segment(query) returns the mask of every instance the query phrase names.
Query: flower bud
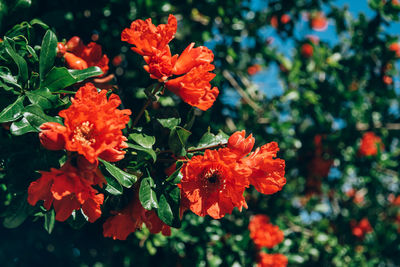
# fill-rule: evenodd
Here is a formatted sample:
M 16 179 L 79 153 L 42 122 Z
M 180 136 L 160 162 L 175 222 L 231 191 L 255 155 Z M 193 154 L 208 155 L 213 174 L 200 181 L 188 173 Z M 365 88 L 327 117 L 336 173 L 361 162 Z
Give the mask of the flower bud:
M 82 41 L 79 36 L 74 36 L 67 42 L 66 47 L 67 51 L 70 52 L 75 53 L 79 53 L 84 49 L 84 45 Z
M 74 69 L 80 70 L 88 68 L 87 62 L 82 59 L 83 58 L 78 57 L 71 53 L 67 52 L 66 52 L 64 56 L 66 63 L 69 68 Z
M 46 122 L 40 126 L 41 131 L 42 130 L 39 134 L 39 138 L 41 143 L 46 149 L 51 150 L 60 150 L 64 148 L 65 144 L 65 139 L 64 135 L 65 131 L 65 127 L 57 123 L 53 122 Z
M 255 141 L 251 133 L 246 139 L 245 136 L 245 132 L 244 130 L 242 131 L 238 131 L 233 134 L 228 140 L 228 148 L 232 149 L 235 153 L 239 154 L 246 155 L 251 152 L 252 149 L 254 145 Z
M 66 52 L 66 48 L 64 44 L 60 42 L 58 42 L 57 47 L 57 57 L 63 57 Z

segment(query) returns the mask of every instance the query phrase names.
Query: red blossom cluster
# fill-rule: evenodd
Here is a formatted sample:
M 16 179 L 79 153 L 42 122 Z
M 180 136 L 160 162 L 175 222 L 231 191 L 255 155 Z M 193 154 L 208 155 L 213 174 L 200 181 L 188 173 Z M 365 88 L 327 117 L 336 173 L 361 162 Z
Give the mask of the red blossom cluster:
M 279 227 L 274 225 L 269 222 L 269 217 L 265 215 L 259 214 L 252 217 L 248 226 L 250 232 L 250 236 L 259 251 L 262 247 L 266 247 L 270 249 L 274 247 L 283 241 L 284 237 L 283 232 L 279 228 Z M 258 267 L 283 267 L 287 265 L 288 261 L 285 255 L 279 254 L 271 254 L 260 252 L 258 255 Z
M 41 172 L 42 176 L 36 181 L 31 183 L 28 190 L 28 200 L 31 205 L 35 205 L 37 201 L 43 200 L 45 208 L 49 209 L 53 203 L 56 213 L 56 219 L 62 221 L 66 220 L 74 210 L 82 208 L 83 212 L 89 217 L 89 221 L 92 222 L 99 218 L 101 213 L 100 206 L 103 202 L 104 196 L 96 191 L 92 186 L 105 184 L 105 180 L 98 168 L 98 158 L 110 161 L 118 161 L 122 159 L 125 153 L 122 149 L 127 147 L 126 140 L 121 131 L 129 121 L 130 110 L 120 110 L 116 108 L 122 103 L 117 95 L 113 94 L 107 99 L 107 90 L 102 90 L 99 94 L 93 84 L 87 83 L 76 92 L 75 97 L 71 99 L 72 104 L 69 108 L 59 112 L 60 117 L 64 118 L 64 125 L 53 122 L 43 123 L 39 136 L 41 144 L 48 150 L 60 150 L 64 149 L 71 152 L 77 152 L 77 154 L 71 154 L 67 161 L 59 170 L 53 169 L 49 172 Z
M 118 212 L 111 212 L 115 215 L 107 219 L 103 226 L 103 233 L 105 237 L 111 237 L 115 240 L 116 239 L 121 240 L 125 240 L 129 234 L 141 228 L 144 223 L 151 233 L 154 234 L 161 232 L 163 235 L 167 236 L 171 235 L 171 231 L 170 227 L 161 221 L 154 210 L 147 210 L 143 208 L 141 204 L 139 199 L 137 189 L 133 198 L 129 204 L 122 210 Z
M 65 47 L 63 43 L 58 43 L 58 56 L 61 57 L 63 56 L 65 60 L 67 66 L 72 69 L 76 69 L 80 70 L 85 69 L 89 67 L 95 66 L 99 67 L 102 71 L 104 76 L 108 72 L 109 68 L 109 61 L 108 56 L 102 53 L 102 47 L 98 44 L 94 42 L 90 42 L 86 47 L 79 36 L 74 36 L 67 42 Z
M 190 161 L 184 164 L 181 170 L 183 177 L 179 186 L 181 187 L 182 209 L 189 209 L 196 214 L 200 216 L 208 215 L 216 219 L 222 218 L 226 213 L 231 213 L 235 206 L 240 210 L 247 205 L 243 195 L 244 191 L 251 184 L 260 192 L 264 194 L 272 194 L 280 191 L 286 183 L 284 176 L 285 172 L 285 161 L 275 157 L 279 149 L 277 143 L 272 142 L 257 148 L 254 152 L 250 153 L 254 145 L 255 140 L 251 135 L 245 138 L 245 131 L 241 131 L 233 134 L 228 141 L 227 147 L 216 150 L 205 150 L 204 155 L 193 156 Z
M 378 149 L 383 151 L 384 147 L 384 146 L 380 137 L 376 136 L 375 133 L 371 132 L 367 132 L 363 134 L 358 152 L 359 155 L 364 156 L 373 156 L 377 155 Z
M 283 14 L 280 18 L 280 23 L 284 25 L 290 22 L 291 20 L 291 16 L 288 14 Z M 278 17 L 275 15 L 271 17 L 270 22 L 271 26 L 275 28 L 278 28 L 279 24 Z
M 364 218 L 358 222 L 354 220 L 353 219 L 350 223 L 350 225 L 352 229 L 352 234 L 358 238 L 362 240 L 365 236 L 367 233 L 371 233 L 373 230 L 367 218 Z
M 202 110 L 207 110 L 213 105 L 219 93 L 218 87 L 211 87 L 210 82 L 216 75 L 210 72 L 215 68 L 211 63 L 214 58 L 213 52 L 206 47 L 202 46 L 195 48 L 192 42 L 181 54 L 172 56 L 168 43 L 173 39 L 177 29 L 177 21 L 174 15 L 169 15 L 168 23 L 156 26 L 152 23 L 151 18 L 144 21 L 139 19 L 132 22 L 129 28 L 124 29 L 121 35 L 121 40 L 133 45 L 132 50 L 142 56 L 147 64 L 143 67 L 150 75 L 150 77 L 164 83 L 165 87 L 172 92 L 181 97 L 183 101 Z M 179 77 L 170 79 L 174 75 Z
M 269 217 L 265 215 L 259 214 L 252 217 L 248 227 L 250 232 L 250 236 L 257 247 L 259 248 L 263 247 L 272 248 L 283 241 L 284 237 L 283 232 L 279 228 L 279 227 L 274 225 L 269 222 Z
M 273 254 L 269 254 L 264 252 L 261 252 L 258 254 L 258 258 L 257 267 L 286 267 L 288 263 L 288 260 L 286 256 L 282 254 L 277 253 Z

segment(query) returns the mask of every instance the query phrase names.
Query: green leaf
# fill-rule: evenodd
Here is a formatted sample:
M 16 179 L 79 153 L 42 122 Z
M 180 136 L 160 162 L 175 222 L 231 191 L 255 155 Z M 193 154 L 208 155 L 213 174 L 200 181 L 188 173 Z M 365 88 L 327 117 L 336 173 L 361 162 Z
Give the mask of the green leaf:
M 37 25 L 41 26 L 44 30 L 50 29 L 49 28 L 49 26 L 39 19 L 35 18 L 36 19 L 32 19 L 30 22 L 30 23 L 32 26 Z
M 202 137 L 199 142 L 197 147 L 195 148 L 202 148 L 216 145 L 220 144 L 224 144 L 228 142 L 229 136 L 220 130 L 217 135 L 215 135 L 209 132 L 206 132 Z
M 14 199 L 7 212 L 9 215 L 4 218 L 3 222 L 3 226 L 6 228 L 12 229 L 17 227 L 23 223 L 29 215 L 30 211 L 30 206 L 26 200 L 26 195 L 24 195 Z
M 171 131 L 169 137 L 168 143 L 170 148 L 174 153 L 175 154 L 179 156 L 184 156 L 186 153 L 185 147 L 186 147 L 187 140 L 191 134 L 192 133 L 183 128 L 179 126 L 175 126 Z
M 61 123 L 61 120 L 54 117 L 47 116 L 43 111 L 40 106 L 32 104 L 33 105 L 26 106 L 24 110 L 23 111 L 23 115 L 30 124 L 33 127 L 39 131 L 40 131 L 40 127 L 43 123 L 48 122 L 56 122 Z
M 16 100 L 16 101 L 5 108 L 0 114 L 0 123 L 9 122 L 14 121 L 18 119 L 22 116 L 22 110 L 24 109 L 23 102 L 25 98 L 24 96 L 20 97 Z
M 18 79 L 12 75 L 11 71 L 6 67 L 2 66 L 0 68 L 0 81 L 2 80 L 3 83 L 7 85 L 12 85 L 10 86 L 18 88 L 20 89 L 22 88 L 20 84 L 18 83 Z M 4 88 L 7 90 L 12 90 L 10 87 L 10 89 Z
M 142 133 L 133 133 L 129 135 L 130 140 L 131 139 L 143 147 L 151 149 L 152 147 L 155 143 L 155 137 L 153 136 L 149 136 Z
M 180 170 L 181 170 L 182 166 L 183 166 L 183 162 L 179 161 L 176 164 L 176 171 L 169 176 L 166 180 L 168 182 L 173 183 L 171 184 L 176 184 L 180 183 L 181 180 L 183 176 Z
M 26 62 L 22 56 L 21 56 L 16 52 L 11 44 L 13 42 L 11 38 L 5 37 L 4 43 L 5 45 L 5 50 L 7 54 L 11 57 L 17 66 L 18 70 L 18 78 L 24 85 L 27 81 L 28 79 L 28 67 Z
M 37 132 L 37 130 L 33 127 L 32 127 L 27 119 L 23 117 L 21 120 L 12 123 L 10 130 L 11 134 L 18 136 L 21 135 L 31 132 Z
M 179 118 L 168 118 L 166 119 L 157 119 L 158 122 L 165 128 L 167 128 L 171 130 L 175 127 L 179 125 L 181 121 L 181 119 Z
M 53 67 L 47 75 L 41 84 L 41 88 L 47 88 L 52 92 L 61 90 L 76 83 L 76 79 L 69 73 L 68 69 L 67 69 L 63 67 L 59 68 L 60 67 Z
M 55 34 L 50 30 L 47 30 L 47 31 L 43 39 L 41 49 L 39 63 L 39 71 L 41 80 L 43 80 L 45 76 L 50 70 L 54 65 L 55 57 L 56 59 L 57 47 L 57 38 Z
M 160 219 L 168 225 L 179 229 L 181 223 L 179 215 L 180 193 L 180 189 L 175 186 L 169 186 L 164 189 L 162 194 L 161 194 L 158 202 L 159 208 L 157 209 L 157 213 Z
M 187 121 L 185 125 L 184 126 L 185 129 L 190 130 L 192 127 L 195 121 L 196 116 L 195 113 L 195 109 L 192 107 L 188 113 L 187 116 Z
M 135 144 L 128 143 L 129 148 L 130 148 L 140 151 L 144 152 L 149 155 L 150 155 L 154 163 L 156 161 L 157 157 L 157 156 L 154 150 L 150 148 L 146 148 L 139 145 L 135 145 Z
M 107 182 L 107 184 L 105 190 L 109 193 L 113 195 L 122 195 L 123 193 L 123 188 L 122 186 L 114 177 L 106 175 L 107 176 L 104 176 Z
M 129 188 L 137 181 L 137 176 L 127 173 L 123 171 L 117 167 L 106 161 L 101 159 L 99 159 L 104 165 L 106 169 L 109 173 L 111 175 L 123 186 Z
M 142 205 L 144 209 L 150 210 L 153 208 L 157 209 L 158 207 L 157 197 L 155 191 L 153 190 L 154 184 L 154 180 L 150 177 L 145 177 L 141 182 L 139 192 L 139 198 Z
M 52 209 L 45 213 L 44 218 L 44 227 L 46 231 L 47 231 L 50 235 L 52 231 L 53 231 L 55 223 L 55 214 L 54 209 Z
M 97 66 L 93 66 L 86 69 L 80 70 L 68 70 L 68 71 L 76 81 L 76 82 L 80 82 L 92 77 L 96 77 L 103 74 L 102 70 L 98 67 Z
M 26 94 L 31 103 L 39 105 L 42 109 L 49 109 L 57 105 L 58 100 L 59 102 L 59 98 L 58 96 L 51 93 L 48 88 L 42 88 L 32 91 L 27 91 Z

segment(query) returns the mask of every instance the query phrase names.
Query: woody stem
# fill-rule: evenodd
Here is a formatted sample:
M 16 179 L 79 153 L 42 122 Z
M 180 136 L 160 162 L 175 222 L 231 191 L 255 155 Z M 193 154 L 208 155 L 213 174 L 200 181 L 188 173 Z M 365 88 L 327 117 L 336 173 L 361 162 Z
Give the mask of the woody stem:
M 223 147 L 227 145 L 227 143 L 221 143 L 219 144 L 218 144 L 210 146 L 199 148 L 194 149 L 190 149 L 185 152 L 190 153 L 201 151 L 208 149 L 213 149 Z M 162 150 L 164 151 L 159 151 L 159 154 L 168 153 L 173 153 L 173 151 L 171 150 Z
M 131 128 L 134 128 L 139 121 L 142 116 L 144 112 L 147 108 L 153 101 L 153 98 L 160 89 L 162 86 L 161 82 L 160 84 L 159 82 L 155 87 L 150 96 L 148 96 L 148 98 L 144 105 L 143 106 L 139 113 L 136 117 L 133 123 Z

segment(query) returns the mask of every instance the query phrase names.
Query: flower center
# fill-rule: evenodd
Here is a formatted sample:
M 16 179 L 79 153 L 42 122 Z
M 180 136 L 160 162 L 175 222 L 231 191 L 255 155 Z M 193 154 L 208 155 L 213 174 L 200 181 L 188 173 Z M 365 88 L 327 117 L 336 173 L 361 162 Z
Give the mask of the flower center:
M 91 123 L 89 121 L 85 121 L 87 122 L 84 122 L 79 126 L 74 129 L 74 134 L 72 140 L 74 142 L 78 142 L 82 144 L 82 145 L 89 146 L 94 143 L 95 143 L 96 139 L 92 137 L 93 129 L 93 124 L 89 124 Z
M 207 170 L 203 173 L 204 180 L 205 179 L 206 179 L 208 183 L 213 184 L 218 184 L 221 178 L 222 178 L 222 174 L 221 173 L 218 169 L 211 168 Z

